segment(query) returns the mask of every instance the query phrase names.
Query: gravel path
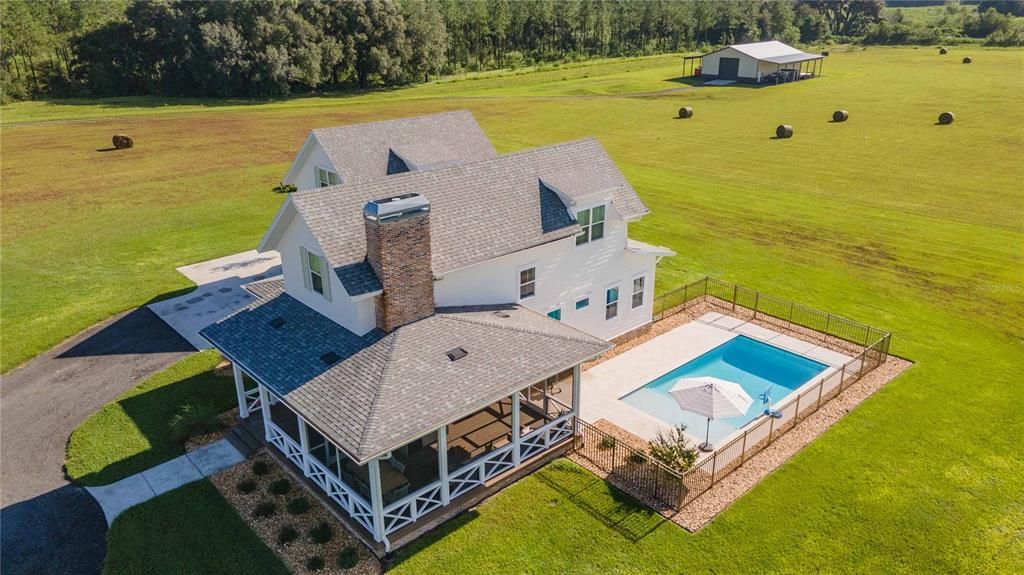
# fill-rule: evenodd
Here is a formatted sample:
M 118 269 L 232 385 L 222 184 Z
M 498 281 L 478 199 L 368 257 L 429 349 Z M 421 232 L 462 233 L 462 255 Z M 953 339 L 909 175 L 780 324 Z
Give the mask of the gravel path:
M 0 511 L 0 560 L 5 575 L 52 573 L 99 573 L 105 552 L 106 525 L 100 507 L 83 489 L 67 481 L 62 470 L 68 435 L 88 416 L 147 377 L 195 350 L 147 308 L 140 308 L 99 323 L 3 376 L 0 386 L 0 500 L 2 504 Z

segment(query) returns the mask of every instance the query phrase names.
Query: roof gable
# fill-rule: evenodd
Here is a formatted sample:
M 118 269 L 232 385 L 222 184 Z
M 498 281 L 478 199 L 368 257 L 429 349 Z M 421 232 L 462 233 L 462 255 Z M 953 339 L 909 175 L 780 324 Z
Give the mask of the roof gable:
M 368 201 L 415 192 L 424 195 L 431 203 L 432 268 L 439 275 L 477 263 L 574 235 L 580 230 L 563 205 L 559 206 L 545 191 L 538 174 L 573 173 L 571 188 L 584 190 L 613 188 L 612 203 L 624 219 L 632 219 L 647 213 L 647 209 L 599 143 L 592 138 L 505 155 L 495 159 L 428 172 L 411 172 L 359 184 L 348 184 L 293 193 L 290 199 L 316 238 L 331 266 L 336 269 L 363 262 L 366 252 L 362 208 Z
M 294 181 L 297 175 L 293 172 L 301 165 L 308 146 L 319 145 L 339 175 L 343 183 L 349 184 L 383 178 L 389 175 L 395 165 L 391 157 L 395 153 L 408 164 L 408 169 L 428 170 L 497 157 L 497 152 L 469 111 L 464 110 L 429 115 L 327 128 L 313 129 L 285 180 Z

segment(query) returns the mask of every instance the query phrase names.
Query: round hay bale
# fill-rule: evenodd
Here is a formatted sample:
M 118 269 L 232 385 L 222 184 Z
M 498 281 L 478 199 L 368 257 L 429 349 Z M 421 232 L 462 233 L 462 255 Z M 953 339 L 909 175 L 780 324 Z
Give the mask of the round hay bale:
M 133 147 L 134 143 L 131 137 L 124 134 L 115 134 L 112 138 L 112 142 L 113 146 L 117 149 L 129 149 Z
M 830 55 L 829 52 L 830 51 L 823 51 L 822 50 L 821 55 L 827 57 Z
M 944 48 L 940 48 L 939 50 L 939 54 L 942 55 L 944 55 L 948 53 L 948 51 Z
M 691 118 L 693 115 L 693 109 L 690 107 L 681 107 L 678 112 L 678 118 Z
M 948 125 L 954 122 L 956 116 L 951 112 L 942 112 L 938 118 L 938 122 L 943 125 Z
M 968 64 L 972 63 L 972 58 L 970 57 L 964 57 L 961 63 Z
M 838 110 L 833 113 L 832 118 L 834 122 L 845 122 L 848 118 L 848 112 L 845 110 Z
M 793 136 L 794 132 L 793 127 L 790 125 L 782 124 L 777 127 L 776 132 L 776 137 L 780 139 L 789 138 Z

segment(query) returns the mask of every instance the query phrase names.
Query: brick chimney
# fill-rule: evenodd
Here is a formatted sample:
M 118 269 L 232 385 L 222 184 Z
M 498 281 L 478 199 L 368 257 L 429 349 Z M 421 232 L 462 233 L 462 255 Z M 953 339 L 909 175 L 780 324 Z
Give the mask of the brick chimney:
M 369 202 L 363 209 L 366 238 L 367 260 L 382 284 L 383 292 L 377 299 L 376 315 L 377 327 L 383 331 L 389 332 L 400 326 L 431 316 L 434 312 L 433 275 L 431 263 L 430 204 L 426 197 L 413 193 Z

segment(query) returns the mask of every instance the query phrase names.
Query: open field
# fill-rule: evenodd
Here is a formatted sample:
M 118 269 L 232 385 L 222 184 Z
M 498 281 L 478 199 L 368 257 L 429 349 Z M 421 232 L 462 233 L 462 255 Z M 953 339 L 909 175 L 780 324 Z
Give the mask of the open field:
M 90 121 L 2 127 L 3 369 L 10 369 L 42 349 L 112 313 L 189 286 L 173 267 L 253 247 L 282 199 L 270 192 L 311 127 L 461 108 L 471 109 L 501 152 L 594 134 L 601 140 L 654 212 L 631 231 L 640 240 L 667 245 L 680 254 L 659 264 L 659 291 L 706 273 L 893 330 L 893 352 L 916 361 L 915 367 L 874 396 L 697 535 L 660 523 L 647 530 L 643 511 L 615 499 L 603 485 L 560 468 L 521 483 L 404 555 L 396 570 L 407 573 L 504 571 L 661 572 L 684 564 L 695 571 L 860 572 L 1019 572 L 1024 566 L 1024 462 L 1019 380 L 1024 368 L 1024 105 L 1024 51 L 969 48 L 939 58 L 932 49 L 833 49 L 821 79 L 773 88 L 689 88 L 677 81 L 679 59 L 666 57 L 418 87 L 361 96 L 191 110 L 120 109 L 96 103 L 83 108 Z M 4 108 L 4 121 L 73 119 L 76 106 Z M 116 130 L 133 134 L 139 147 L 127 152 L 99 152 Z M 783 122 L 795 125 L 794 139 L 773 140 L 774 126 Z M 952 126 L 933 125 L 943 109 L 958 115 Z M 846 124 L 827 122 L 837 107 L 851 111 Z M 673 119 L 681 104 L 696 108 L 693 120 Z M 575 485 L 588 493 L 582 498 L 565 495 Z M 593 510 L 615 510 L 614 523 Z

